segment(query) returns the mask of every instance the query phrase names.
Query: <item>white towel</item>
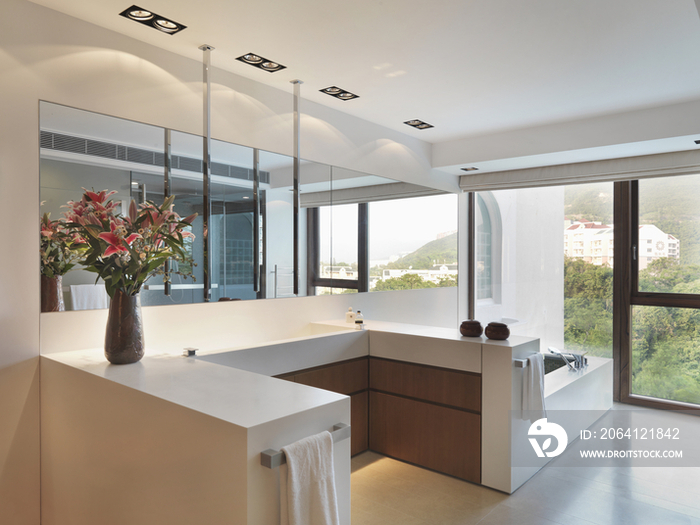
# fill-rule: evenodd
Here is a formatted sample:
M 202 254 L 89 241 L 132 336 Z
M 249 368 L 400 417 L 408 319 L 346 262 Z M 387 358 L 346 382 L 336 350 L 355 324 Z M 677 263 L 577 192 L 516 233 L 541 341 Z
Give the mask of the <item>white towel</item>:
M 72 309 L 75 310 L 101 309 L 108 308 L 110 299 L 103 284 L 92 285 L 90 284 L 82 285 L 71 285 L 70 289 L 72 301 Z
M 544 398 L 544 359 L 542 354 L 539 352 L 528 357 L 528 366 L 524 368 L 522 400 L 523 419 L 529 419 L 533 421 L 539 419 L 546 417 Z
M 285 454 L 287 464 L 282 466 L 280 473 L 281 525 L 339 525 L 339 519 L 334 477 L 333 454 L 333 443 L 331 434 L 326 431 L 281 448 Z

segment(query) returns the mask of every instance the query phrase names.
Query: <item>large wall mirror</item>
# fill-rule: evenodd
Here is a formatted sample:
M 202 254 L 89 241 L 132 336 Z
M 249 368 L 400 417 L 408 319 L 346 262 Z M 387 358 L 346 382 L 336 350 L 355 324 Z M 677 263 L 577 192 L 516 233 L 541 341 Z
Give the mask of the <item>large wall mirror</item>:
M 293 157 L 212 139 L 210 153 L 209 281 L 211 301 L 262 299 L 294 296 L 294 247 L 296 241 L 300 256 L 298 271 L 299 295 L 346 293 L 437 286 L 456 286 L 457 260 L 457 196 L 373 175 L 302 160 L 299 168 L 300 206 L 298 236 L 294 231 Z M 174 196 L 174 210 L 182 217 L 199 213 L 190 228 L 195 237 L 186 246 L 196 265 L 189 268 L 195 279 L 181 278 L 176 262 L 170 285 L 166 285 L 156 276 L 148 280 L 141 291 L 142 305 L 188 304 L 205 301 L 203 168 L 202 157 L 202 137 L 50 103 L 40 103 L 41 165 L 40 187 L 41 213 L 50 213 L 53 220 L 62 217 L 67 201 L 80 199 L 83 190 L 112 190 L 123 214 L 131 202 L 161 204 L 168 195 Z M 78 265 L 63 277 L 65 310 L 106 308 L 109 301 L 102 284 Z

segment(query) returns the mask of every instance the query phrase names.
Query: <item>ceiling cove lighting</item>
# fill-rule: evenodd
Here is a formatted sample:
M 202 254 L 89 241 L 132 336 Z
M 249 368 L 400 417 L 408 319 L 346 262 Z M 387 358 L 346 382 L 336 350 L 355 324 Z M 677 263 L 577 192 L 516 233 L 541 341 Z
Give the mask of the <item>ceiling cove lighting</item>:
M 332 86 L 319 90 L 323 93 L 333 96 L 342 100 L 351 100 L 359 97 L 359 96 L 342 89 L 335 86 Z
M 466 172 L 475 171 L 479 170 L 479 168 L 475 167 L 465 167 L 461 168 L 461 170 Z
M 120 16 L 130 19 L 171 35 L 183 30 L 187 27 L 146 9 L 134 5 L 120 13 Z
M 286 68 L 286 66 L 280 64 L 262 57 L 262 56 L 251 53 L 246 54 L 236 58 L 236 59 L 245 63 L 259 68 L 266 71 L 271 72 L 276 72 Z
M 424 129 L 433 128 L 434 126 L 427 123 L 423 121 L 417 119 L 413 119 L 413 120 L 406 121 L 403 123 L 418 129 Z

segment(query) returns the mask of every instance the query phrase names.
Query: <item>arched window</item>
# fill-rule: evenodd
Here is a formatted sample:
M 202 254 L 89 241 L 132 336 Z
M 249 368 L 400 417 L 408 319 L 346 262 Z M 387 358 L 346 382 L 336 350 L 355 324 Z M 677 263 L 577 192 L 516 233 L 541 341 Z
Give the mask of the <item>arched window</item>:
M 476 217 L 476 274 L 475 283 L 477 300 L 490 300 L 500 303 L 501 254 L 501 219 L 499 206 L 491 192 L 479 192 L 476 197 L 477 204 Z

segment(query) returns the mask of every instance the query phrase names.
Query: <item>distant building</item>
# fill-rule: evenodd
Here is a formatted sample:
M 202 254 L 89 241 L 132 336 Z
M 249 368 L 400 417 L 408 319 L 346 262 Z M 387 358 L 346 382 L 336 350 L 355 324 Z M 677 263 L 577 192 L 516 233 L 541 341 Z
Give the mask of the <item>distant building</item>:
M 442 279 L 455 278 L 458 274 L 458 267 L 457 262 L 453 264 L 436 264 L 430 269 L 386 269 L 382 270 L 382 275 L 381 280 L 386 280 L 392 278 L 398 278 L 406 274 L 412 274 L 419 275 L 423 280 L 432 282 L 438 284 Z
M 614 246 L 614 235 L 613 226 L 603 224 L 599 222 L 582 221 L 569 224 L 565 223 L 564 242 L 564 250 L 567 257 L 582 259 L 592 264 L 613 266 Z M 653 225 L 641 225 L 639 229 L 639 243 L 638 254 L 640 271 L 645 269 L 651 261 L 661 258 L 669 258 L 680 259 L 680 241 L 672 235 L 665 233 Z
M 564 247 L 565 255 L 572 258 L 582 259 L 592 264 L 613 266 L 614 235 L 612 226 L 606 225 L 599 222 L 581 221 L 583 222 L 576 222 L 566 227 L 564 234 Z
M 665 233 L 657 227 L 653 225 L 643 225 L 639 227 L 639 245 L 638 249 L 639 269 L 641 270 L 647 267 L 651 261 L 661 258 L 669 258 L 680 259 L 680 251 L 679 240 L 673 236 Z
M 322 265 L 320 275 L 322 278 L 335 279 L 357 279 L 357 275 L 356 271 L 349 266 L 340 266 Z

